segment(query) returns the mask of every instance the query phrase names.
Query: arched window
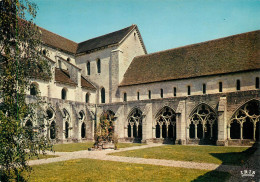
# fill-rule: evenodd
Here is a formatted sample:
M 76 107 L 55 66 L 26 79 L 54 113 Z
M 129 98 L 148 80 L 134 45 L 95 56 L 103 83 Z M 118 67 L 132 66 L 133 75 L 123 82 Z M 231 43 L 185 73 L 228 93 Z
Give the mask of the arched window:
M 35 95 L 33 96 L 37 95 L 38 85 L 36 83 L 32 83 L 30 86 L 30 95 Z
M 128 101 L 127 100 L 127 93 L 124 93 L 124 102 Z
M 142 111 L 140 111 L 140 110 L 136 108 L 137 109 L 131 110 L 133 111 L 129 114 L 128 119 L 128 137 L 131 138 L 135 138 L 142 139 Z
M 44 48 L 43 53 L 43 55 L 46 55 L 46 50 Z
M 67 139 L 69 135 L 69 124 L 66 120 L 65 125 L 65 138 Z
M 105 89 L 103 87 L 101 90 L 101 103 L 105 103 Z
M 100 73 L 101 73 L 101 64 L 100 59 L 97 59 L 97 72 Z
M 239 92 L 240 88 L 240 80 L 237 80 L 236 83 L 236 90 L 238 90 Z
M 87 93 L 85 97 L 85 102 L 88 103 L 89 103 L 89 93 Z
M 155 124 L 156 128 L 156 132 L 155 134 L 156 138 L 172 138 L 170 139 L 176 138 L 176 115 L 174 111 L 169 107 L 166 106 L 159 111 L 156 116 L 156 122 Z
M 228 125 L 229 134 L 228 138 L 235 139 L 246 139 L 259 140 L 259 123 L 260 113 L 259 106 L 260 108 L 260 103 L 258 100 L 254 100 L 245 104 L 237 110 L 230 121 Z
M 189 134 L 190 132 L 190 138 L 201 139 L 209 139 L 213 141 L 216 141 L 217 139 L 217 117 L 215 113 L 208 105 L 204 104 L 199 104 L 201 105 L 197 106 L 195 110 L 191 113 L 190 118 L 190 128 Z
M 51 139 L 55 139 L 56 137 L 56 126 L 55 121 L 52 121 L 50 127 L 50 137 Z
M 83 122 L 81 126 L 81 138 L 86 138 L 86 126 L 84 122 Z
M 63 87 L 61 94 L 61 98 L 64 100 L 66 100 L 67 96 L 67 90 L 64 88 Z
M 160 95 L 162 99 L 163 97 L 163 89 L 160 89 Z
M 90 75 L 90 62 L 88 60 L 87 65 L 87 75 Z

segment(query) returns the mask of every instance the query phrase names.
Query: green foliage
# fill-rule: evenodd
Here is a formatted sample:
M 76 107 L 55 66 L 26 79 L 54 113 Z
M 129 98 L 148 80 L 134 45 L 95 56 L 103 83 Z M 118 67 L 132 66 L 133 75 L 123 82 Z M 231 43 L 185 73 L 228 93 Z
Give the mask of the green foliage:
M 36 95 L 32 102 L 26 101 L 26 93 L 30 87 L 30 78 L 40 77 L 46 80 L 51 78 L 51 72 L 48 61 L 41 58 L 41 44 L 40 33 L 37 26 L 33 22 L 37 12 L 37 8 L 36 4 L 32 3 L 28 0 L 2 0 L 0 3 L 0 58 L 0 109 L 0 164 L 2 169 L 0 172 L 1 177 L 0 181 L 18 180 L 20 181 L 25 180 L 19 175 L 23 170 L 31 170 L 27 163 L 29 157 L 36 156 L 50 146 L 48 141 L 44 135 L 44 122 L 45 114 L 41 108 L 43 103 L 40 97 Z M 34 127 L 25 125 L 26 120 L 30 120 Z M 29 20 L 25 19 L 30 16 Z
M 95 141 L 94 146 L 96 146 L 102 143 L 114 143 L 115 145 L 115 149 L 117 148 L 118 140 L 118 139 L 114 132 L 114 115 L 110 113 L 107 111 L 101 116 L 100 121 L 96 129 L 95 130 L 94 139 Z

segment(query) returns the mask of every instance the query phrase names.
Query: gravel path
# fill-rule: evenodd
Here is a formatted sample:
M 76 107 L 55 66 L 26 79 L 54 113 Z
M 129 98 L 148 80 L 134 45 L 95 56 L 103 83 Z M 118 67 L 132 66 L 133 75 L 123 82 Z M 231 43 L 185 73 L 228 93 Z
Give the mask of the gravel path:
M 144 158 L 128 157 L 116 156 L 108 155 L 106 154 L 117 152 L 125 151 L 130 150 L 141 149 L 151 147 L 160 146 L 164 144 L 149 144 L 147 145 L 139 146 L 127 148 L 123 148 L 115 151 L 115 150 L 93 151 L 89 151 L 83 150 L 85 151 L 69 152 L 56 152 L 54 153 L 48 152 L 48 154 L 55 155 L 59 156 L 59 157 L 44 159 L 29 161 L 29 165 L 36 165 L 49 163 L 69 160 L 74 159 L 85 158 L 103 160 L 112 161 L 123 162 L 141 164 L 148 164 L 164 166 L 175 167 L 189 168 L 196 169 L 208 170 L 227 171 L 225 172 L 240 171 L 242 167 L 238 166 L 222 165 L 206 163 L 191 162 L 183 161 L 166 160 L 160 159 L 148 159 Z

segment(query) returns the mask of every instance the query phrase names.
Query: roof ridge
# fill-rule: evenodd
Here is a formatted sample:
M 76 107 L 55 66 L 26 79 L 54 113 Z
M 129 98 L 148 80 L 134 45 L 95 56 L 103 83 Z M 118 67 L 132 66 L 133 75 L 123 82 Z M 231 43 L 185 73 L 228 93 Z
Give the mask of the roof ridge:
M 237 34 L 224 37 L 213 39 L 210 40 L 197 43 L 195 43 L 187 45 L 182 46 L 169 49 L 160 51 L 147 54 L 143 55 L 140 55 L 133 58 L 144 57 L 156 54 L 161 53 L 172 51 L 178 49 L 192 47 L 198 45 L 205 44 L 211 42 L 225 39 L 234 37 L 239 36 L 245 34 L 251 33 L 260 31 L 260 30 L 255 30 L 253 31 L 245 32 Z
M 105 34 L 99 36 L 89 39 L 86 40 L 78 43 L 76 44 L 80 44 L 85 42 L 91 40 L 105 36 L 109 35 L 110 34 L 118 32 L 131 27 L 135 27 L 136 25 L 137 24 L 133 24 L 130 26 L 126 27 L 119 30 L 115 31 Z

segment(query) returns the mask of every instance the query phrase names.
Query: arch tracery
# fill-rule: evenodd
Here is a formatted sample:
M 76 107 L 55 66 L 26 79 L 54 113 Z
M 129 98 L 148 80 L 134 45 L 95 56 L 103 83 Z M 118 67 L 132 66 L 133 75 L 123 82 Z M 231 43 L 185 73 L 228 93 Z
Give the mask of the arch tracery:
M 138 108 L 134 108 L 130 113 L 128 117 L 128 137 L 133 138 L 140 138 L 141 140 L 142 136 L 142 111 Z

